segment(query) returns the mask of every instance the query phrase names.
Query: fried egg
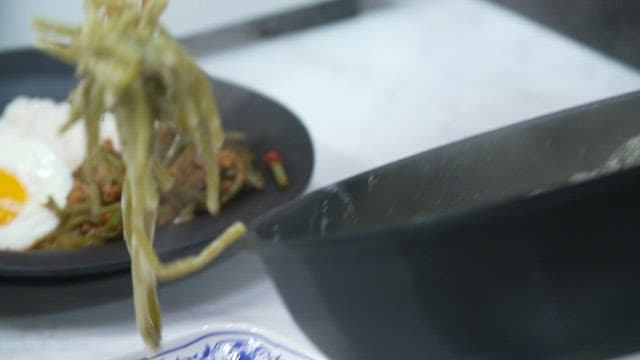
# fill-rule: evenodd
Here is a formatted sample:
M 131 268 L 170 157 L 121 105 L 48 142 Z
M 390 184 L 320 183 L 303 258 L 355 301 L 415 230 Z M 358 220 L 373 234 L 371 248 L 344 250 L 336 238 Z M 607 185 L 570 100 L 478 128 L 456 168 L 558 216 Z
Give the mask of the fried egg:
M 72 174 L 67 164 L 45 143 L 31 139 L 26 139 L 13 136 L 9 137 L 0 133 L 0 250 L 26 250 L 32 247 L 36 241 L 56 228 L 59 222 L 55 214 L 44 207 L 50 196 L 59 206 L 65 206 L 67 196 L 72 186 Z
M 85 137 L 82 122 L 78 122 L 64 133 L 60 133 L 60 129 L 69 117 L 70 107 L 67 102 L 56 102 L 51 99 L 19 96 L 7 105 L 0 118 L 0 250 L 26 250 L 32 247 L 38 239 L 53 231 L 58 224 L 58 219 L 51 211 L 43 206 L 51 196 L 59 206 L 65 206 L 67 197 L 72 185 L 72 171 L 80 165 L 85 156 Z M 101 140 L 111 139 L 117 149 L 119 144 L 114 117 L 106 112 L 101 123 Z

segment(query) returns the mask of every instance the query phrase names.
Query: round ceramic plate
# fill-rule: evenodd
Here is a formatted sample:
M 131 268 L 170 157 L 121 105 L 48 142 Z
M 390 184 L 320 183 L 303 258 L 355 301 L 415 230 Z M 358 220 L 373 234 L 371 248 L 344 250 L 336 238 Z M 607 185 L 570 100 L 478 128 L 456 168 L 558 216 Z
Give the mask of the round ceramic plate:
M 225 129 L 244 132 L 247 136 L 247 144 L 257 155 L 276 148 L 283 156 L 291 184 L 286 190 L 279 189 L 267 175 L 267 185 L 264 190 L 246 194 L 229 204 L 215 217 L 204 215 L 186 224 L 158 229 L 155 240 L 155 248 L 165 260 L 182 253 L 197 250 L 235 220 L 249 221 L 265 211 L 288 201 L 300 194 L 307 186 L 313 167 L 313 150 L 309 134 L 296 116 L 279 104 L 261 95 L 241 87 L 212 78 L 212 84 Z M 129 265 L 129 257 L 123 242 L 120 241 L 80 250 L 16 252 L 0 251 L 0 276 L 23 277 L 64 277 L 102 273 L 126 269 Z M 53 98 L 59 101 L 64 99 L 75 84 L 72 67 L 45 56 L 34 49 L 0 53 L 0 110 L 4 108 L 14 97 L 21 95 Z

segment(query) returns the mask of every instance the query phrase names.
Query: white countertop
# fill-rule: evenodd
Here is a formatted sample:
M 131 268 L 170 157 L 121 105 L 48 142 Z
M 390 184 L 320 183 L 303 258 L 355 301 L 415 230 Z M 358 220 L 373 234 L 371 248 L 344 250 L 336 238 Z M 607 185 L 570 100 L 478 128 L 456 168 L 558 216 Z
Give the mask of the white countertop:
M 316 163 L 310 190 L 402 157 L 484 131 L 547 113 L 640 88 L 640 75 L 634 70 L 502 9 L 477 0 L 423 0 L 419 1 L 396 1 L 345 21 L 200 57 L 201 64 L 210 74 L 250 87 L 274 98 L 295 112 L 307 126 L 314 140 Z M 4 297 L 14 294 L 46 303 L 38 314 L 17 305 L 10 313 L 0 311 L 0 354 L 10 359 L 35 358 L 46 354 L 49 359 L 83 359 L 94 353 L 100 358 L 115 357 L 142 348 L 134 324 L 131 300 L 127 298 L 109 299 L 108 295 L 96 293 L 91 284 L 75 285 L 41 292 L 15 284 L 0 284 L 0 294 Z M 253 324 L 287 336 L 304 345 L 311 346 L 292 319 L 255 253 L 244 249 L 231 258 L 187 279 L 163 287 L 160 291 L 166 339 L 182 337 L 209 325 L 227 321 Z
M 263 17 L 299 9 L 307 6 L 325 3 L 330 0 L 236 0 L 232 1 L 224 0 L 182 0 L 171 2 L 163 16 L 163 22 L 174 35 L 180 37 L 211 31 L 244 22 L 248 22 Z M 30 0 L 1 0 L 0 5 L 0 49 L 16 48 L 30 46 L 36 39 L 32 26 L 32 18 L 45 16 L 49 19 L 71 24 L 80 22 L 84 15 L 83 0 L 46 1 Z

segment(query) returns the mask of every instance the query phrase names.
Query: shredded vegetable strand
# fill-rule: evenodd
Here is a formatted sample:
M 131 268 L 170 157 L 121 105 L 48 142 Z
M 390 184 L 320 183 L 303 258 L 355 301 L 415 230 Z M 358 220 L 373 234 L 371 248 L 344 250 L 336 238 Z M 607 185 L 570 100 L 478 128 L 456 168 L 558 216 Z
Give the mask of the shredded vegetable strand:
M 124 195 L 130 199 L 130 207 L 122 209 L 131 213 L 123 213 L 123 217 L 135 220 L 125 223 L 125 234 L 130 234 L 129 249 L 131 257 L 134 291 L 134 303 L 138 328 L 152 350 L 157 348 L 161 340 L 159 307 L 156 290 L 156 281 L 153 268 L 149 263 L 149 257 L 142 251 L 141 244 L 151 245 L 153 234 L 157 204 L 157 195 L 147 190 L 155 188 L 152 175 L 151 146 L 151 140 L 153 132 L 153 120 L 151 119 L 140 82 L 136 81 L 124 92 L 121 104 L 115 113 L 117 126 L 120 133 L 125 133 L 134 138 L 124 138 L 127 143 L 135 141 L 136 146 L 127 146 L 123 148 L 123 153 L 127 175 L 125 179 L 127 191 Z M 142 189 L 136 184 L 143 184 Z
M 216 257 L 237 239 L 246 233 L 246 228 L 244 224 L 240 222 L 235 222 L 207 246 L 196 255 L 172 261 L 168 263 L 162 263 L 153 249 L 149 244 L 144 242 L 140 244 L 143 251 L 149 260 L 149 263 L 153 268 L 158 279 L 162 281 L 168 281 L 183 277 L 196 271 L 203 267 Z
M 92 179 L 95 170 L 100 134 L 100 121 L 104 109 L 102 105 L 102 91 L 95 82 L 91 82 L 85 92 L 83 102 L 88 106 L 85 115 L 86 151 L 86 164 L 84 168 L 84 177 L 90 181 L 91 214 L 95 217 L 98 214 L 100 206 L 98 185 Z
M 237 224 L 233 226 L 197 256 L 174 261 L 166 265 L 161 264 L 152 246 L 159 195 L 154 164 L 167 162 L 156 158 L 158 145 L 155 131 L 162 122 L 172 123 L 181 142 L 195 148 L 197 157 L 206 169 L 206 206 L 211 213 L 217 213 L 220 206 L 220 173 L 215 156 L 223 144 L 224 137 L 208 80 L 182 47 L 159 25 L 158 20 L 167 5 L 168 0 L 150 0 L 140 9 L 135 2 L 128 0 L 85 0 L 86 19 L 83 25 L 76 28 L 36 20 L 34 26 L 39 33 L 38 44 L 44 50 L 66 61 L 76 64 L 79 85 L 69 98 L 72 110 L 65 129 L 82 117 L 87 135 L 87 154 L 83 168 L 85 180 L 88 184 L 92 217 L 100 213 L 102 201 L 97 186 L 98 179 L 93 178 L 99 155 L 99 123 L 104 111 L 114 112 L 121 143 L 123 160 L 126 171 L 122 183 L 121 206 L 123 233 L 131 259 L 131 269 L 136 320 L 140 332 L 149 349 L 153 351 L 159 345 L 161 336 L 160 315 L 156 287 L 157 277 L 164 280 L 180 277 L 202 268 L 245 231 L 244 226 Z

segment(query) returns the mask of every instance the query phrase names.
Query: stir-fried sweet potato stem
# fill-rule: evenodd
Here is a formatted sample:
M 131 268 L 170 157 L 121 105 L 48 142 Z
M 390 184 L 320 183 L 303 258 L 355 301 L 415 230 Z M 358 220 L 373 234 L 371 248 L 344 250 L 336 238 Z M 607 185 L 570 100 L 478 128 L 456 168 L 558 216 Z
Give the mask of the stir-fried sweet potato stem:
M 129 0 L 85 0 L 85 23 L 77 27 L 62 25 L 38 19 L 33 23 L 39 35 L 38 44 L 44 51 L 76 65 L 79 84 L 69 97 L 71 115 L 66 128 L 81 119 L 85 124 L 87 157 L 83 166 L 84 176 L 90 181 L 103 154 L 99 149 L 99 123 L 104 112 L 109 111 L 115 115 L 122 151 L 122 157 L 126 171 L 122 186 L 121 207 L 124 237 L 130 254 L 136 318 L 139 330 L 150 350 L 158 348 L 161 336 L 161 324 L 156 288 L 157 279 L 171 279 L 194 271 L 213 259 L 219 252 L 245 232 L 243 224 L 235 224 L 198 256 L 164 265 L 159 262 L 152 245 L 159 200 L 159 186 L 165 183 L 160 174 L 167 174 L 160 167 L 171 161 L 169 152 L 160 152 L 156 129 L 169 125 L 175 132 L 174 142 L 177 148 L 192 148 L 206 171 L 206 207 L 213 215 L 220 209 L 220 175 L 216 158 L 224 139 L 218 113 L 207 78 L 185 51 L 159 24 L 159 18 L 167 6 L 168 0 L 150 0 L 141 8 L 136 2 Z M 96 182 L 89 187 L 90 213 L 96 222 L 101 214 L 100 190 Z

